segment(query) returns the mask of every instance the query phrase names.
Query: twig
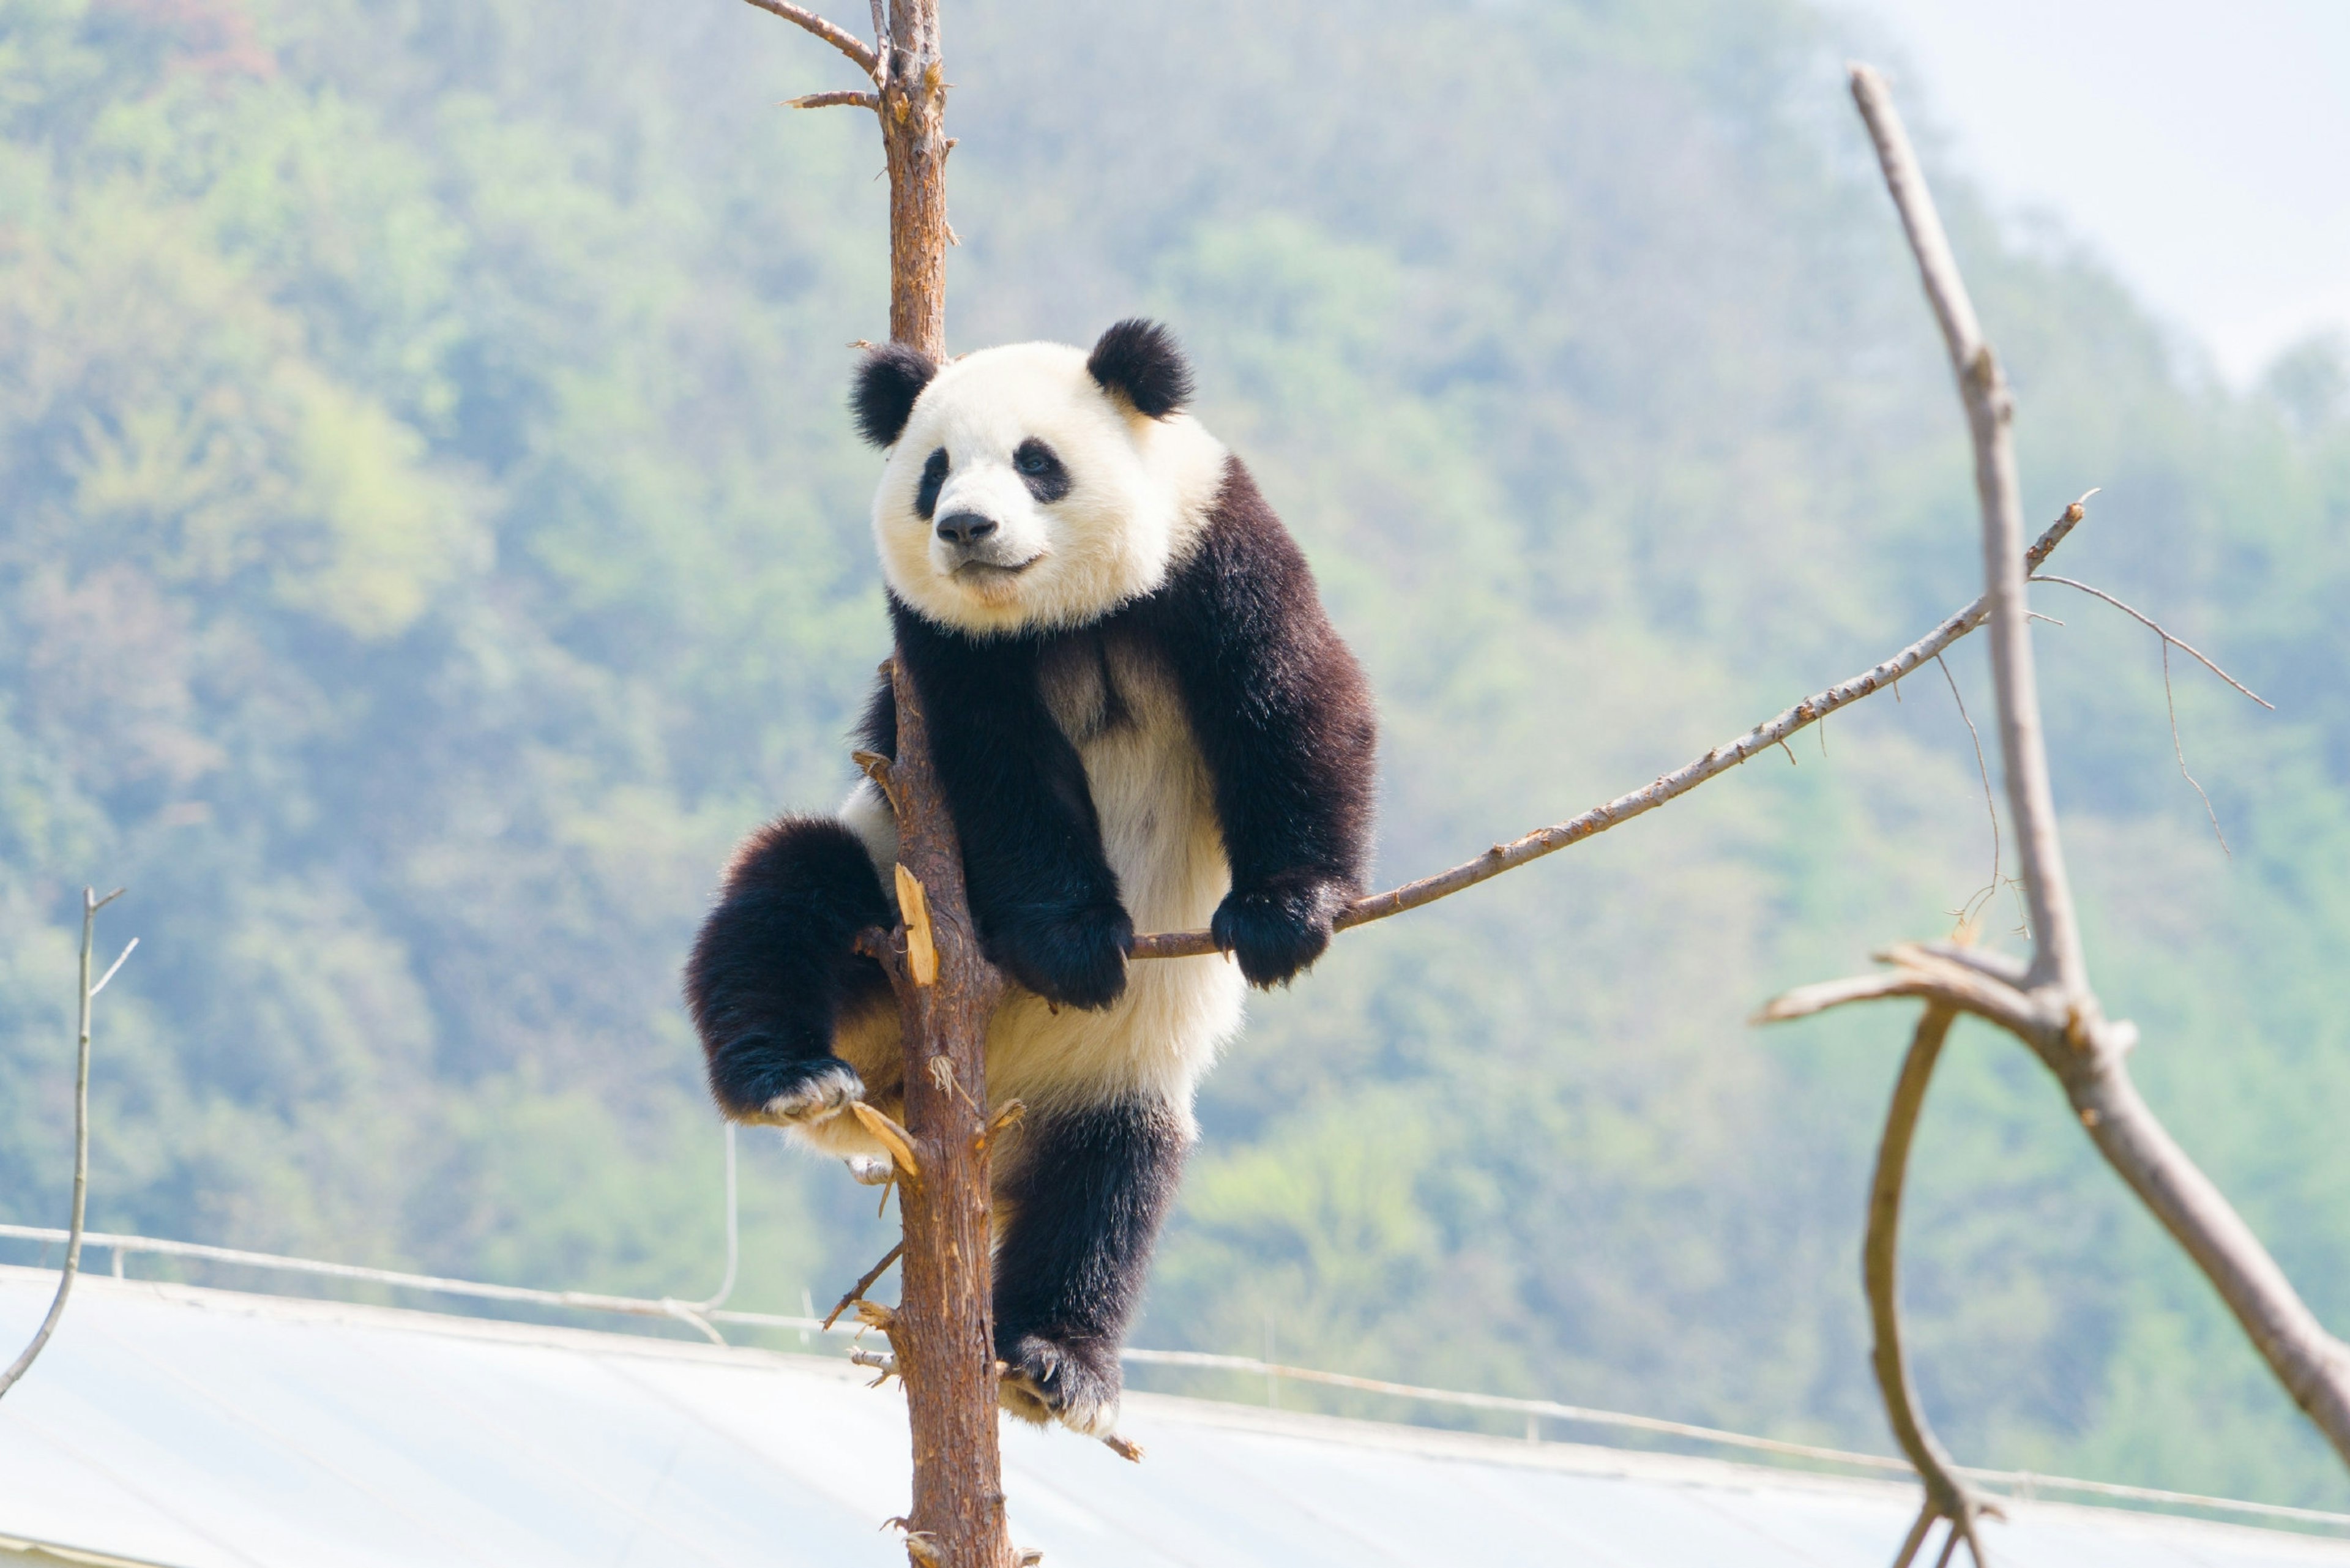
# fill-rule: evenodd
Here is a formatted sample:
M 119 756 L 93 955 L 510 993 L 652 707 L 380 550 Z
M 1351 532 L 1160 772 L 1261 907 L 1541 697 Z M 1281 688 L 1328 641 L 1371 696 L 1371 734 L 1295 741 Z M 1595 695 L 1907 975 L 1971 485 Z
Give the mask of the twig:
M 86 887 L 83 928 L 79 957 L 79 992 L 75 1106 L 75 1147 L 69 1225 L 62 1272 L 50 1305 L 33 1339 L 0 1376 L 0 1396 L 5 1396 L 22 1377 L 48 1344 L 62 1315 L 79 1269 L 84 1235 L 88 1179 L 88 1090 L 91 1055 L 91 1017 L 94 997 L 127 960 L 136 944 L 135 939 L 95 987 L 91 981 L 95 918 L 99 910 L 122 895 L 120 888 L 100 899 Z
M 2175 757 L 2183 778 L 2193 787 L 2206 807 L 2207 815 L 2223 852 L 2233 857 L 2208 794 L 2186 765 L 2178 729 L 2168 655 L 2172 646 L 2179 648 L 2247 698 L 2273 711 L 2275 706 L 2229 674 L 2200 651 L 2168 631 L 2160 623 L 2110 594 L 2082 582 L 2058 576 L 2035 573 L 2030 580 L 2063 585 L 2092 596 L 2124 612 L 2157 634 L 2161 643 L 2166 703 Z
M 1935 660 L 1944 675 L 1962 720 L 1969 731 L 1979 766 L 1993 840 L 1993 862 L 1989 884 L 1983 891 L 1969 898 L 1959 912 L 1958 918 L 1962 927 L 1970 924 L 1976 899 L 1995 899 L 2001 882 L 2002 857 L 2002 830 L 1997 813 L 1995 800 L 1979 733 L 1946 662 L 1938 655 Z
M 2166 645 L 2178 647 L 2240 692 L 2264 708 L 2273 711 L 2275 706 L 2232 677 L 2206 655 L 2173 634 L 2153 618 L 2108 593 L 2072 578 L 2035 571 L 2028 580 L 2066 586 L 2097 598 L 2132 617 L 2158 636 Z
M 903 1253 L 905 1245 L 902 1237 L 869 1269 L 856 1282 L 822 1321 L 822 1329 L 830 1330 L 842 1314 L 864 1298 L 865 1293 Z
M 1947 1005 L 1931 1002 L 1920 1016 L 1889 1106 L 1872 1183 L 1864 1250 L 1864 1280 L 1875 1338 L 1871 1359 L 1879 1392 L 1896 1438 L 1926 1489 L 1925 1505 L 1894 1566 L 1908 1568 L 1937 1517 L 1950 1521 L 1951 1542 L 1965 1539 L 1979 1568 L 1988 1563 L 1974 1527 L 1978 1515 L 1995 1511 L 1954 1472 L 1952 1463 L 1922 1416 L 1901 1345 L 1898 1298 L 1898 1238 L 1901 1201 L 1910 1148 L 1925 1095 L 1955 1014 Z
M 1877 666 L 1812 697 L 1645 786 L 1556 825 L 1535 831 L 1443 872 L 1356 900 L 1336 915 L 1333 929 L 1344 930 L 1423 906 L 1596 835 L 1686 794 L 1846 705 L 1887 688 L 1983 624 L 1989 614 L 1988 595 L 1946 618 L 1929 634 Z M 1207 931 L 1189 931 L 1139 936 L 1131 955 L 1135 959 L 1199 956 L 1218 950 Z M 2070 505 L 2024 556 L 2025 560 L 2044 560 L 2084 518 L 2086 495 Z
M 750 5 L 791 22 L 832 45 L 853 61 L 869 76 L 877 75 L 878 58 L 875 50 L 849 33 L 814 13 L 785 0 L 745 0 Z
M 2169 641 L 2166 639 L 2162 645 L 2162 660 L 2167 711 L 2176 760 L 2181 774 L 2195 791 L 2206 807 L 2208 818 L 2223 853 L 2231 860 L 2232 855 L 2208 794 L 2189 770 L 2184 761 L 2176 712 L 2175 699 L 2169 667 Z

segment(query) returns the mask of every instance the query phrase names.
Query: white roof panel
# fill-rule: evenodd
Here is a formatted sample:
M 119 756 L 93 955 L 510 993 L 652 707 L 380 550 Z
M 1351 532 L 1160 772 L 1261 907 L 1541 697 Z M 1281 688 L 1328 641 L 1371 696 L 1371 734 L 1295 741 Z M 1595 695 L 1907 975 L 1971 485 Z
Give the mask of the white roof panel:
M 837 1360 L 92 1277 L 80 1282 L 56 1340 L 0 1407 L 0 1559 L 13 1537 L 173 1568 L 390 1568 L 396 1564 L 641 1568 L 683 1564 L 895 1568 L 906 1559 L 881 1522 L 908 1506 L 903 1401 Z M 1006 1427 L 1006 1483 L 1017 1541 L 1045 1549 L 1050 1568 L 1296 1568 L 1300 1564 L 1573 1563 L 1602 1568 L 1876 1568 L 1889 1560 L 1917 1506 L 1914 1488 L 1568 1444 L 1535 1445 L 1137 1394 L 1123 1426 L 1149 1453 L 1139 1467 L 1073 1436 Z M 2059 1504 L 2015 1504 L 1992 1538 L 2003 1568 L 2350 1568 L 2350 1542 Z M 39 1319 L 54 1274 L 0 1268 L 0 1345 L 19 1343 Z

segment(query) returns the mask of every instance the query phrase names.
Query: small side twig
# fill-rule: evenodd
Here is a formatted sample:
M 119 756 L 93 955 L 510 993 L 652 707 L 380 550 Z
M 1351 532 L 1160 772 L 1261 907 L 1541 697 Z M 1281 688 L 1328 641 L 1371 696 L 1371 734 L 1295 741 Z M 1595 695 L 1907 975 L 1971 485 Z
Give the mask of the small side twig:
M 2105 591 L 2074 579 L 2055 575 L 2034 572 L 2028 580 L 2065 586 L 2092 596 L 2129 616 L 2157 634 L 2167 646 L 2175 646 L 2193 658 L 2238 691 L 2264 708 L 2273 711 L 2275 706 L 2230 675 L 2202 652 L 2170 632 L 2158 622 L 2131 606 Z
M 2167 712 L 2176 761 L 2182 776 L 2195 791 L 2205 806 L 2208 818 L 2224 855 L 2232 860 L 2232 851 L 2227 841 L 2208 793 L 2185 764 L 2176 711 L 2175 695 L 2171 680 L 2169 659 L 2169 640 L 2166 639 L 2162 646 L 2162 661 Z
M 902 1239 L 891 1246 L 882 1258 L 865 1272 L 834 1306 L 822 1322 L 822 1328 L 828 1331 L 844 1313 L 864 1299 L 866 1292 L 871 1288 L 887 1270 L 900 1258 L 904 1251 L 904 1242 Z
M 2236 680 L 2200 651 L 2172 634 L 2158 621 L 2110 594 L 2079 581 L 2054 575 L 2035 573 L 2029 580 L 2064 585 L 2089 595 L 2118 609 L 2156 633 L 2160 641 L 2167 711 L 2175 756 L 2181 775 L 2197 793 L 2224 854 L 2233 857 L 2208 793 L 2185 764 L 2176 711 L 2175 692 L 2171 678 L 2169 650 L 2176 645 L 2241 694 L 2272 712 L 2275 706 Z
M 88 1092 L 91 1054 L 91 1015 L 94 998 L 115 975 L 137 944 L 135 939 L 95 985 L 91 978 L 96 913 L 122 895 L 120 888 L 100 899 L 91 888 L 85 888 L 84 915 L 80 949 L 78 1050 L 75 1095 L 75 1148 L 69 1228 L 62 1272 L 50 1305 L 33 1339 L 0 1376 L 0 1396 L 5 1396 L 22 1377 L 44 1350 L 57 1328 L 79 1271 L 85 1225 L 88 1177 Z
M 1864 1281 L 1874 1332 L 1872 1367 L 1895 1438 L 1918 1474 L 1927 1494 L 1919 1515 L 1893 1568 L 1909 1568 L 1936 1519 L 1949 1521 L 1950 1540 L 1942 1556 L 1947 1561 L 1958 1540 L 1964 1539 L 1979 1568 L 1988 1562 L 1975 1527 L 1978 1517 L 1998 1511 L 1963 1481 L 1922 1415 L 1901 1345 L 1898 1297 L 1898 1238 L 1901 1203 L 1910 1147 L 1928 1087 L 1956 1012 L 1945 1003 L 1930 1001 L 1919 1020 L 1889 1106 L 1872 1182 L 1864 1249 Z
M 1968 899 L 1957 914 L 1961 929 L 1971 923 L 1978 900 L 1987 903 L 1996 898 L 2001 883 L 2002 836 L 1993 790 L 1979 732 L 1946 661 L 1938 654 L 1935 660 L 1946 679 L 1960 717 L 1970 732 L 1982 783 L 1992 838 L 1993 857 L 1990 882 L 1982 891 Z

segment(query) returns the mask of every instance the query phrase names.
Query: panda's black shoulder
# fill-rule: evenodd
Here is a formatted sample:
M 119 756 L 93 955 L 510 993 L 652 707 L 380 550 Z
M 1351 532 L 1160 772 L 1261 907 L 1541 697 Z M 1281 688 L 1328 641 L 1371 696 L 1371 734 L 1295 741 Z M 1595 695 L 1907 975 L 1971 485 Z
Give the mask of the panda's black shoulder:
M 1166 584 L 1138 605 L 1139 618 L 1161 636 L 1184 640 L 1212 634 L 1226 639 L 1289 640 L 1284 632 L 1330 633 L 1311 570 L 1303 553 L 1239 456 L 1227 455 L 1216 493 L 1170 566 Z

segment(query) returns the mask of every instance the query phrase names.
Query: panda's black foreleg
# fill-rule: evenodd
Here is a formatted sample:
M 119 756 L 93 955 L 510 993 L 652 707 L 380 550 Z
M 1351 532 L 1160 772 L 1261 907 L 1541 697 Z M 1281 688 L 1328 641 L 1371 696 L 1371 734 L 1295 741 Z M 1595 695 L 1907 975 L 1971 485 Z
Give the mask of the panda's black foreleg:
M 728 871 L 719 903 L 702 925 L 686 970 L 686 998 L 704 1049 L 712 1094 L 729 1118 L 792 1124 L 837 1112 L 864 1088 L 855 1071 L 833 1054 L 834 1026 L 846 1011 L 888 994 L 887 978 L 877 962 L 854 952 L 854 938 L 864 927 L 889 927 L 895 919 L 864 844 L 837 818 L 793 816 L 770 824 L 744 843 Z
M 1143 1288 L 1150 1251 L 1176 1189 L 1189 1144 L 1187 1119 L 1162 1103 L 1131 1101 L 1031 1117 L 1014 1168 L 1001 1193 L 1013 1212 L 996 1252 L 993 1299 L 996 1355 L 1006 1366 L 1002 1403 L 1015 1415 L 1041 1423 L 1056 1419 L 1081 1432 L 1099 1436 L 1113 1429 L 1122 1386 L 1118 1352 Z

